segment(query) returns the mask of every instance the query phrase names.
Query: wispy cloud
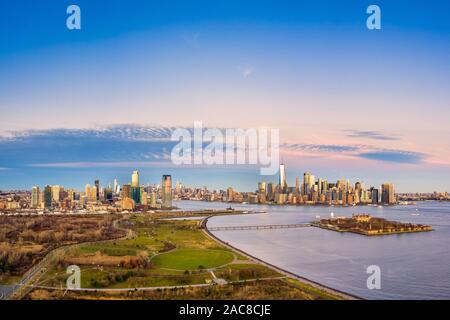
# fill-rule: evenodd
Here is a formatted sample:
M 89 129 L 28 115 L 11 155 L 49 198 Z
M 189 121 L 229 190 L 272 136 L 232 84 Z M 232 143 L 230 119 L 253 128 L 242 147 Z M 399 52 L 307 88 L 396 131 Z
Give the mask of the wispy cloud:
M 60 163 L 61 165 L 83 163 L 113 163 L 136 162 L 154 162 L 169 161 L 170 151 L 175 142 L 170 141 L 171 133 L 173 128 L 165 127 L 148 127 L 128 125 L 93 129 L 59 129 L 16 132 L 0 139 L 0 165 L 11 167 L 17 167 L 31 165 Z
M 298 151 L 315 152 L 327 152 L 332 153 L 339 152 L 348 152 L 355 151 L 359 150 L 359 147 L 354 146 L 340 145 L 331 145 L 309 144 L 291 144 L 285 143 L 281 145 L 281 148 L 284 148 L 288 150 Z
M 377 140 L 399 140 L 399 137 L 393 135 L 385 134 L 379 131 L 365 131 L 357 130 L 345 130 L 343 131 L 347 132 L 347 137 L 356 138 L 361 138 Z
M 388 150 L 386 151 L 379 151 L 360 153 L 358 156 L 362 158 L 387 162 L 406 164 L 417 164 L 423 162 L 426 156 L 425 154 L 413 152 L 397 150 L 398 151 L 392 150 Z
M 243 67 L 238 67 L 238 69 L 241 74 L 243 78 L 247 78 L 251 77 L 254 73 L 254 68 L 250 66 L 247 66 Z
M 159 167 L 157 166 L 165 167 L 169 166 L 167 162 L 147 162 L 142 161 L 138 162 L 63 162 L 47 163 L 43 163 L 29 164 L 28 167 L 43 168 L 106 168 L 110 167 L 114 168 L 118 167 L 122 167 L 126 168 L 131 167 Z
M 143 126 L 137 125 L 111 125 L 113 126 L 102 127 L 91 129 L 59 129 L 37 130 L 10 131 L 3 135 L 0 135 L 0 142 L 16 140 L 35 139 L 59 138 L 62 139 L 70 138 L 83 139 L 104 139 L 127 140 L 144 141 L 148 140 L 155 141 L 161 141 L 170 140 L 171 134 L 176 127 Z
M 405 150 L 381 148 L 369 145 L 337 145 L 315 144 L 301 144 L 285 143 L 281 145 L 282 150 L 305 153 L 309 155 L 320 154 L 328 156 L 339 155 L 343 155 L 356 158 L 360 158 L 377 161 L 404 164 L 416 164 L 424 162 L 429 155 L 423 153 Z

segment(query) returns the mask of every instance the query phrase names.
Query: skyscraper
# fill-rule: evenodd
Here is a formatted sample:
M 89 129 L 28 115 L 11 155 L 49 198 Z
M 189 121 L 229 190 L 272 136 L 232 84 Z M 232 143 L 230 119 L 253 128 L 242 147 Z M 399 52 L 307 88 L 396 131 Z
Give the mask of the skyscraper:
M 97 198 L 98 192 L 97 187 L 98 186 L 94 185 L 91 190 L 90 201 L 93 202 L 97 202 L 98 200 L 98 196 Z
M 229 187 L 227 190 L 227 200 L 228 202 L 232 202 L 234 198 L 234 191 L 232 187 Z
M 111 202 L 113 201 L 113 193 L 112 189 L 108 187 L 109 188 L 105 188 L 104 191 L 103 190 L 105 200 Z
M 171 175 L 163 175 L 162 180 L 162 207 L 165 208 L 172 208 L 172 188 Z
M 326 195 L 328 191 L 328 182 L 325 178 L 325 180 L 322 180 L 321 185 L 321 190 L 322 194 Z
M 178 180 L 176 183 L 175 190 L 175 194 L 179 194 L 181 193 L 182 185 Z
M 392 183 L 384 183 L 383 185 L 382 183 L 381 202 L 387 204 L 391 204 L 395 203 L 395 196 L 394 187 Z
M 273 183 L 271 181 L 269 184 L 268 182 L 267 189 L 267 198 L 269 201 L 273 201 L 275 196 L 275 187 Z
M 259 182 L 258 185 L 258 192 L 260 193 L 264 193 L 265 195 L 266 191 L 266 182 L 262 181 L 264 182 Z
M 33 208 L 37 208 L 39 206 L 39 202 L 40 190 L 38 186 L 34 186 L 32 189 L 32 193 L 31 206 Z
M 118 192 L 118 187 L 119 187 L 117 179 L 114 179 L 112 192 L 114 193 L 112 194 L 117 194 Z
M 96 188 L 96 200 L 99 200 L 100 199 L 99 194 L 100 196 L 100 184 L 99 180 L 95 180 L 94 183 L 94 184 Z
M 135 204 L 140 204 L 141 202 L 141 189 L 142 188 L 138 187 L 131 186 L 131 198 L 134 200 Z
M 122 198 L 131 198 L 131 185 L 129 184 L 124 184 L 122 187 Z
M 157 206 L 157 197 L 155 192 L 151 192 L 150 195 L 150 207 L 152 208 L 156 208 Z
M 279 184 L 280 192 L 285 193 L 287 190 L 286 177 L 285 170 L 285 166 L 282 162 L 279 167 Z
M 46 185 L 44 191 L 44 204 L 45 208 L 51 208 L 52 204 L 52 187 L 48 185 Z
M 299 177 L 296 177 L 295 182 L 295 194 L 297 194 L 297 196 L 300 192 Z
M 52 191 L 52 200 L 56 202 L 59 202 L 60 198 L 60 188 L 61 190 L 60 186 L 56 185 L 54 185 L 51 187 Z
M 73 189 L 69 189 L 67 193 L 68 197 L 67 197 L 70 202 L 73 202 L 71 201 L 75 200 L 75 190 Z
M 315 183 L 315 178 L 311 173 L 307 172 L 305 173 L 304 174 L 303 185 L 303 189 L 302 191 L 303 195 L 309 195 Z
M 89 198 L 91 194 L 91 189 L 90 184 L 86 184 L 85 189 L 85 194 L 87 198 Z
M 139 187 L 139 172 L 137 171 L 133 171 L 132 175 L 132 179 L 131 186 L 134 187 Z

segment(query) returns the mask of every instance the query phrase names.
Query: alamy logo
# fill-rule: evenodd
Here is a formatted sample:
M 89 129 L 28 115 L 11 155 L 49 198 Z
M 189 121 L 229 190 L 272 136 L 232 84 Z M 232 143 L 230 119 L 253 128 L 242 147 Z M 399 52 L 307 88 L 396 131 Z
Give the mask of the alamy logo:
M 67 289 L 73 290 L 77 290 L 81 288 L 81 270 L 79 266 L 76 265 L 72 265 L 67 268 L 66 273 L 70 275 L 66 281 L 66 285 Z
M 201 121 L 195 121 L 193 131 L 185 128 L 178 128 L 172 132 L 171 141 L 179 141 L 172 150 L 171 155 L 172 164 L 179 165 L 260 165 L 260 175 L 273 175 L 278 172 L 279 164 L 279 130 L 270 128 L 228 129 L 209 128 L 204 130 L 203 125 Z
M 369 30 L 380 30 L 381 28 L 381 10 L 379 6 L 377 5 L 371 5 L 367 7 L 366 13 L 371 15 L 367 18 L 366 25 Z
M 379 266 L 375 265 L 371 265 L 367 267 L 366 272 L 366 273 L 371 275 L 367 278 L 366 285 L 369 290 L 377 289 L 377 290 L 381 289 L 381 270 Z
M 80 30 L 81 28 L 81 10 L 79 6 L 75 5 L 71 5 L 67 8 L 66 13 L 71 15 L 66 19 L 66 25 L 69 30 Z

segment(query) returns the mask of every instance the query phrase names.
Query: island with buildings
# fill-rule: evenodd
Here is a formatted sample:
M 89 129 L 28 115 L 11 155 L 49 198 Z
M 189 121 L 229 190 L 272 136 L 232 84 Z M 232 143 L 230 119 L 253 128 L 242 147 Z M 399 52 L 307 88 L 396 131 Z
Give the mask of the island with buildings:
M 418 224 L 405 223 L 387 220 L 383 218 L 373 217 L 367 214 L 355 214 L 351 218 L 345 217 L 334 217 L 313 222 L 312 225 L 320 228 L 340 232 L 350 232 L 370 236 L 396 234 L 403 233 L 422 232 L 431 231 L 433 230 L 431 226 Z

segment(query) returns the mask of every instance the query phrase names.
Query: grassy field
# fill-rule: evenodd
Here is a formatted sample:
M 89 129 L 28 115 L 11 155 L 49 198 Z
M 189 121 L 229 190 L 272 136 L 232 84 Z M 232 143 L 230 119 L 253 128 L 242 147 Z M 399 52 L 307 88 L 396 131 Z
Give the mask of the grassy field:
M 228 264 L 234 260 L 234 256 L 231 252 L 223 250 L 193 249 L 181 248 L 183 249 L 176 249 L 172 251 L 158 255 L 151 260 L 152 263 L 161 268 L 183 270 L 208 269 L 217 267 Z

